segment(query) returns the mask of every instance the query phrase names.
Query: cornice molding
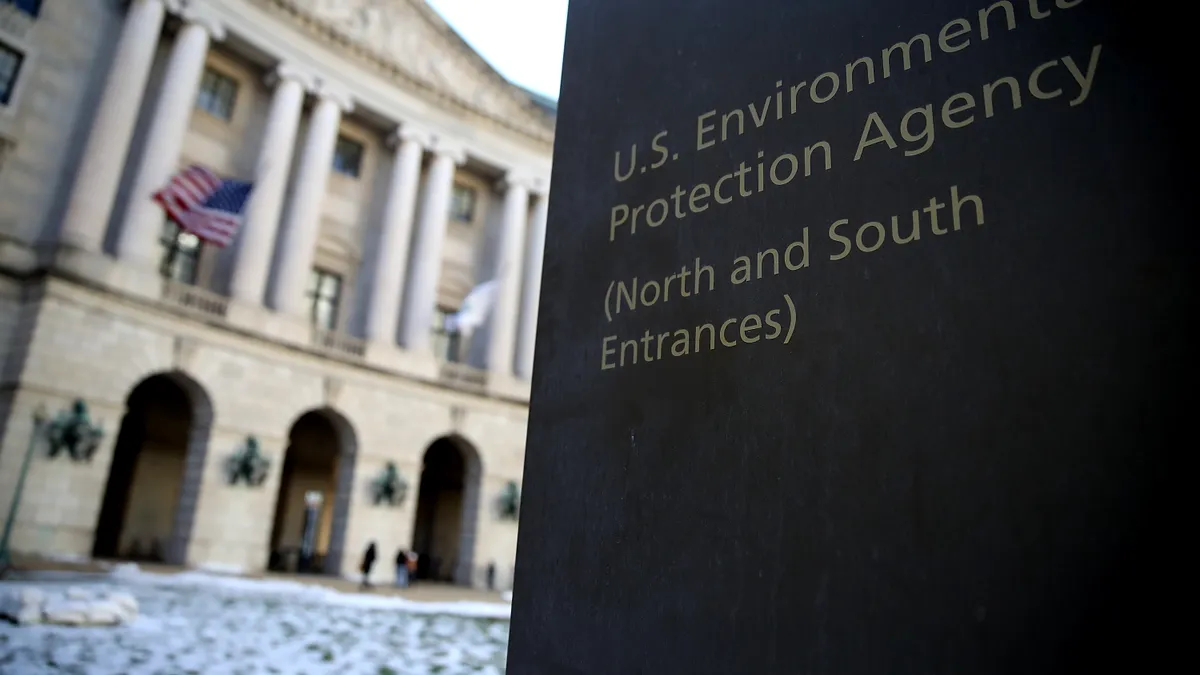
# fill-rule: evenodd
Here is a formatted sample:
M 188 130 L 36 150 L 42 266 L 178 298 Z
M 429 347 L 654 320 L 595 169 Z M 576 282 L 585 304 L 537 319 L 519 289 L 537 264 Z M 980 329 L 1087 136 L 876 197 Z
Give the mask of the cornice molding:
M 520 135 L 546 148 L 552 148 L 554 136 L 552 120 L 530 100 L 518 96 L 516 87 L 502 78 L 488 66 L 484 70 L 488 77 L 526 110 L 532 119 L 529 123 L 523 124 L 488 110 L 456 93 L 441 88 L 418 76 L 408 68 L 370 48 L 307 12 L 292 0 L 250 0 L 288 19 L 312 37 L 368 63 L 388 77 L 398 80 L 409 89 L 415 90 L 439 103 L 466 113 L 495 126 Z M 395 0 L 411 4 L 443 38 L 442 42 L 460 56 L 476 63 L 486 63 L 420 0 Z

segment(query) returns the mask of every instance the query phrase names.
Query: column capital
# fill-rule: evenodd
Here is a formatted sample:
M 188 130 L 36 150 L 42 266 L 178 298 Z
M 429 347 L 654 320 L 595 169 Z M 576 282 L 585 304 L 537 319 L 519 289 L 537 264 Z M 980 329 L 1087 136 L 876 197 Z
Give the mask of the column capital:
M 532 191 L 535 184 L 535 178 L 532 174 L 520 169 L 510 169 L 496 185 L 499 190 L 506 192 L 515 187 L 523 188 L 527 191 Z
M 497 188 L 502 191 L 507 191 L 510 187 L 517 186 L 524 187 L 530 194 L 544 194 L 548 192 L 548 180 L 534 172 L 524 169 L 513 168 L 508 170 L 504 177 L 497 184 Z
M 268 87 L 274 87 L 284 80 L 288 80 L 296 82 L 302 86 L 305 90 L 309 90 L 313 88 L 315 77 L 312 73 L 293 63 L 281 62 L 277 66 L 265 75 L 264 80 Z
M 226 36 L 226 29 L 224 24 L 208 4 L 200 0 L 166 0 L 165 5 L 168 10 L 183 19 L 186 23 L 200 26 L 208 33 L 211 40 L 216 41 L 222 41 Z
M 448 157 L 453 160 L 456 165 L 461 165 L 465 162 L 467 153 L 465 146 L 462 142 L 455 139 L 434 135 L 432 141 L 430 148 L 436 155 Z
M 343 113 L 350 113 L 354 108 L 354 100 L 349 88 L 318 74 L 312 80 L 312 91 L 320 100 L 332 102 L 338 106 Z
M 433 136 L 429 131 L 417 125 L 406 122 L 397 127 L 387 138 L 387 144 L 389 148 L 396 148 L 404 141 L 415 142 L 423 148 L 432 146 Z

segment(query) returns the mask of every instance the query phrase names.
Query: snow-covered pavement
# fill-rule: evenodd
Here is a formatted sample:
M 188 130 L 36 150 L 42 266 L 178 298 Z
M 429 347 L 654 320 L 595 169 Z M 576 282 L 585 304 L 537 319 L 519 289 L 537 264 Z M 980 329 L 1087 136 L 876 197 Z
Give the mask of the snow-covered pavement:
M 350 594 L 290 582 L 251 580 L 196 573 L 163 576 L 146 574 L 127 568 L 102 576 L 41 575 L 37 578 L 0 584 L 0 592 L 28 583 L 43 588 L 63 583 L 98 590 L 124 590 L 136 596 L 141 615 L 129 625 L 112 628 L 80 628 L 49 626 L 16 626 L 0 621 L 0 674 L 62 673 L 136 675 L 197 673 L 205 675 L 275 673 L 280 674 L 399 675 L 503 673 L 508 632 L 506 603 L 418 603 L 394 597 Z

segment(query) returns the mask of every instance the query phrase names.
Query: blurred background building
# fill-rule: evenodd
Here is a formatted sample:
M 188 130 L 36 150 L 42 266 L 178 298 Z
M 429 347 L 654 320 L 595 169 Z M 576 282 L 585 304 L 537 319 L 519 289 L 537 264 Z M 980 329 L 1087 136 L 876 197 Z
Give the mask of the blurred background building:
M 554 103 L 506 82 L 420 0 L 0 0 L 0 518 L 6 517 L 31 439 L 46 436 L 37 410 L 53 416 L 80 399 L 105 432 L 90 459 L 35 447 L 12 533 L 13 551 L 50 556 L 124 558 L 252 571 L 271 568 L 353 575 L 367 541 L 376 541 L 386 562 L 403 546 L 422 553 L 422 576 L 482 586 L 493 563 L 503 586 L 513 560 L 554 124 Z M 233 243 L 220 248 L 169 222 L 151 196 L 184 167 L 197 164 L 253 187 Z M 490 280 L 493 292 L 487 322 L 467 337 L 445 328 L 471 290 Z M 251 446 L 264 460 L 261 480 L 236 480 Z

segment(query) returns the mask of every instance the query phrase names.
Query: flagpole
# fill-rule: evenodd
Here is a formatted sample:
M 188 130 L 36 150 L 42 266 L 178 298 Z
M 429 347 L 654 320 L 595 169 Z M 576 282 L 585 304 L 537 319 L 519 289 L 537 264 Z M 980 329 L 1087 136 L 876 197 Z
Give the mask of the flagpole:
M 168 279 L 172 278 L 172 271 L 173 265 L 177 257 L 179 248 L 178 243 L 178 239 L 179 233 L 183 231 L 178 222 L 173 219 L 168 218 L 168 222 L 174 224 L 177 230 L 173 238 L 166 257 L 160 267 L 160 273 Z

